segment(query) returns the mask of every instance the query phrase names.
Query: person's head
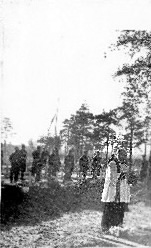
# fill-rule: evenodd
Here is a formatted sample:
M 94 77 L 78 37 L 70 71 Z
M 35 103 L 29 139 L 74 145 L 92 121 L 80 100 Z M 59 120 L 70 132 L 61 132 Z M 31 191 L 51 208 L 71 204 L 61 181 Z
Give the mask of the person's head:
M 108 165 L 108 169 L 110 166 L 111 170 L 112 175 L 113 174 L 117 172 L 117 165 L 115 161 L 113 160 L 112 160 L 108 163 L 107 167 Z
M 15 148 L 15 152 L 19 151 L 19 149 L 16 145 Z
M 22 149 L 25 149 L 25 145 L 23 143 L 22 145 Z

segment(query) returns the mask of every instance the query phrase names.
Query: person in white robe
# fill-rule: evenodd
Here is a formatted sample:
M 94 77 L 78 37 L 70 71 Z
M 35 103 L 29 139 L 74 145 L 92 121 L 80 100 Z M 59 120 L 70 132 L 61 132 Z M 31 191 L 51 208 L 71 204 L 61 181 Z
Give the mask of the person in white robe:
M 109 227 L 121 225 L 123 224 L 124 213 L 125 211 L 125 204 L 128 204 L 130 201 L 130 186 L 128 183 L 127 177 L 129 168 L 128 167 L 126 163 L 126 154 L 122 152 L 124 151 L 120 148 L 118 156 L 118 160 L 113 154 L 109 161 L 106 169 L 106 173 L 104 187 L 102 194 L 102 202 L 104 202 L 104 208 L 101 225 L 103 231 L 107 231 L 111 228 Z

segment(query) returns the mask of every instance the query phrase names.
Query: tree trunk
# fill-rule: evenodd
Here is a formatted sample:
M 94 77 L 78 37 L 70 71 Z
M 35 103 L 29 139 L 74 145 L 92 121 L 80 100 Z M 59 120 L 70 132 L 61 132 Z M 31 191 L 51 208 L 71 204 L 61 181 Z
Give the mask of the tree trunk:
M 131 170 L 132 164 L 132 153 L 133 149 L 132 151 L 133 147 L 133 135 L 134 129 L 133 131 L 133 126 L 131 123 L 131 129 L 130 142 L 130 151 L 129 164 L 130 165 L 129 169 Z
M 147 187 L 150 191 L 151 187 L 151 150 L 150 153 L 148 164 L 148 168 L 147 179 Z
M 106 163 L 108 163 L 108 154 L 109 142 L 109 135 L 108 133 L 107 140 L 107 150 L 106 159 Z
M 69 134 L 69 126 L 67 130 L 67 134 L 66 147 L 66 154 L 68 154 L 69 149 L 68 149 L 69 137 L 70 139 Z
M 145 159 L 146 157 L 147 151 L 147 147 L 148 133 L 146 129 L 145 141 L 144 152 Z

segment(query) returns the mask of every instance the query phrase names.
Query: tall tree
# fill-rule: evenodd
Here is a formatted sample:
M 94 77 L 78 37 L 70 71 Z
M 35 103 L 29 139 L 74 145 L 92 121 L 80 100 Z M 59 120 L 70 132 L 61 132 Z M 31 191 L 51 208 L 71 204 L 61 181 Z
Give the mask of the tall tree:
M 82 153 L 84 149 L 92 149 L 92 146 L 90 140 L 91 140 L 93 125 L 93 114 L 89 112 L 89 109 L 87 105 L 86 104 L 82 104 L 80 108 L 76 113 L 75 118 L 75 122 L 77 129 L 78 135 L 79 133 L 80 149 L 80 153 Z
M 88 106 L 86 104 L 82 104 L 80 108 L 76 113 L 75 115 L 71 115 L 70 119 L 66 119 L 64 122 L 64 125 L 62 130 L 61 131 L 62 142 L 66 144 L 66 146 L 73 147 L 75 148 L 75 154 L 77 159 L 82 153 L 84 149 L 92 149 L 93 144 L 92 146 L 91 140 L 93 124 L 93 115 L 94 114 L 90 113 Z
M 125 30 L 120 33 L 116 46 L 119 49 L 124 48 L 127 53 L 131 56 L 132 60 L 132 64 L 125 64 L 116 72 L 115 76 L 125 76 L 126 80 L 126 85 L 125 90 L 123 93 L 123 105 L 122 107 L 123 111 L 123 115 L 127 121 L 127 128 L 129 131 L 127 134 L 127 138 L 129 135 L 130 141 L 130 163 L 132 159 L 132 148 L 134 143 L 138 146 L 143 143 L 147 144 L 146 143 L 148 138 L 148 133 L 147 131 L 150 125 L 150 120 L 149 116 L 151 113 L 151 60 L 150 62 L 151 54 L 151 32 L 143 31 Z M 137 142 L 134 142 L 134 138 L 137 138 Z
M 41 138 L 37 140 L 37 142 L 44 146 L 48 149 L 49 152 L 53 150 L 54 147 L 58 148 L 59 149 L 60 149 L 61 143 L 61 141 L 60 136 L 50 137 L 52 136 L 41 136 L 43 137 L 39 137 Z
M 1 133 L 2 139 L 6 141 L 7 139 L 8 138 L 13 135 L 13 128 L 12 123 L 10 119 L 11 118 L 6 117 L 2 119 L 1 126 Z
M 70 120 L 66 119 L 64 120 L 63 124 L 63 128 L 60 132 L 61 142 L 61 144 L 65 145 L 65 151 L 66 155 L 68 153 L 69 141 L 70 136 L 69 136 L 71 129 L 71 125 L 72 125 L 71 121 L 71 117 Z
M 117 110 L 115 109 L 113 110 L 111 110 L 108 112 L 103 111 L 103 113 L 95 116 L 96 124 L 96 128 L 94 130 L 94 134 L 98 133 L 98 136 L 101 141 L 101 142 L 104 147 L 105 144 L 107 149 L 106 156 L 106 160 L 108 160 L 108 154 L 109 144 L 111 141 L 111 145 L 116 135 L 116 130 L 115 132 L 114 127 L 118 125 L 119 123 L 117 116 Z
M 5 117 L 1 120 L 1 137 L 3 144 L 4 142 L 3 149 L 3 163 L 8 163 L 9 149 L 6 148 L 8 148 L 7 143 L 8 143 L 8 139 L 13 135 L 16 133 L 13 132 L 13 128 L 12 123 L 10 119 L 11 118 Z

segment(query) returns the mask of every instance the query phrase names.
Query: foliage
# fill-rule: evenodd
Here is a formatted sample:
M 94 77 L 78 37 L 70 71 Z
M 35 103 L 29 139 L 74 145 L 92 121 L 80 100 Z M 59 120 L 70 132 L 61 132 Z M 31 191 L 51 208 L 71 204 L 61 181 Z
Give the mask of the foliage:
M 118 48 L 122 46 L 123 47 L 128 48 L 129 54 L 134 56 L 136 52 L 140 52 L 142 48 L 149 50 L 151 49 L 150 45 L 151 43 L 151 32 L 149 32 L 145 30 L 123 30 L 120 34 L 120 35 L 117 42 L 116 47 L 118 47 Z
M 43 136 L 38 140 L 36 141 L 47 148 L 47 149 L 52 151 L 53 148 L 56 147 L 59 149 L 61 145 L 61 143 L 60 136 L 50 137 L 52 136 Z
M 93 114 L 89 112 L 88 106 L 86 104 L 82 104 L 80 108 L 76 113 L 75 115 L 71 115 L 70 119 L 67 119 L 63 122 L 64 126 L 60 133 L 61 134 L 62 144 L 63 142 L 66 146 L 66 152 L 68 149 L 68 147 L 74 147 L 75 149 L 76 157 L 79 157 L 82 153 L 84 149 L 88 149 L 86 150 L 92 149 L 93 145 L 91 144 L 91 140 L 93 125 Z
M 132 148 L 135 146 L 139 146 L 143 143 L 146 143 L 148 138 L 148 132 L 151 122 L 150 116 L 151 114 L 151 60 L 150 62 L 151 54 L 151 32 L 144 31 L 126 30 L 121 32 L 117 42 L 116 47 L 118 49 L 124 48 L 127 52 L 133 59 L 131 64 L 124 64 L 115 74 L 115 76 L 124 76 L 126 79 L 126 84 L 123 94 L 123 104 L 120 109 L 122 113 L 121 115 L 121 119 L 125 119 L 127 124 L 126 127 L 126 138 L 129 139 L 130 149 L 130 161 L 132 157 Z
M 102 143 L 102 146 L 107 145 L 107 149 L 108 151 L 109 141 L 109 140 L 113 140 L 116 136 L 116 132 L 113 128 L 113 127 L 118 125 L 119 123 L 117 116 L 116 109 L 112 110 L 108 111 L 110 112 L 106 112 L 103 110 L 102 114 L 96 115 L 95 118 L 96 122 L 96 126 L 94 130 L 94 133 L 96 141 L 97 141 L 98 138 L 101 139 Z
M 102 217 L 103 204 L 101 204 L 101 194 L 103 185 L 98 181 L 94 183 L 87 181 L 87 184 L 76 186 L 61 186 L 52 184 L 50 188 L 43 188 L 34 186 L 30 188 L 27 198 L 22 204 L 18 206 L 17 216 L 11 216 L 6 226 L 2 225 L 1 239 L 0 243 L 2 247 L 74 247 L 76 243 L 76 247 L 95 246 L 104 247 L 104 241 L 101 241 L 97 238 L 100 233 L 100 221 Z M 120 230 L 120 234 L 123 238 L 123 242 L 127 240 L 137 242 L 139 248 L 139 244 L 151 246 L 150 232 L 150 220 L 151 214 L 150 207 L 145 205 L 149 204 L 150 195 L 150 191 L 146 191 L 145 185 L 139 183 L 131 188 L 132 193 L 131 202 L 136 204 L 129 204 L 130 211 L 126 213 L 126 217 L 124 220 L 124 226 Z M 107 239 L 105 245 L 111 246 Z M 16 213 L 13 210 L 13 215 Z
M 74 147 L 75 149 L 75 154 L 77 159 L 82 153 L 84 149 L 93 151 L 95 149 L 103 149 L 107 144 L 107 148 L 108 150 L 109 143 L 109 139 L 114 139 L 112 138 L 116 136 L 116 132 L 113 128 L 119 124 L 117 114 L 117 110 L 111 110 L 108 112 L 103 111 L 101 114 L 97 115 L 94 116 L 89 110 L 88 106 L 84 104 L 82 104 L 82 105 L 75 115 L 71 115 L 70 119 L 66 119 L 64 122 L 64 126 L 60 133 L 61 135 L 61 139 L 63 144 L 65 144 L 66 150 L 67 152 L 68 147 Z
M 132 56 L 136 57 L 136 58 L 132 64 L 124 64 L 121 69 L 120 67 L 118 70 L 115 75 L 120 76 L 125 75 L 127 79 L 127 84 L 128 88 L 130 85 L 133 95 L 133 97 L 136 96 L 141 99 L 141 103 L 144 103 L 147 109 L 151 109 L 151 55 L 151 32 L 143 31 L 135 31 L 127 30 L 122 32 L 121 33 L 117 42 L 117 48 L 128 48 L 128 53 Z M 133 84 L 133 89 L 131 86 L 132 82 Z
M 13 128 L 10 118 L 6 117 L 4 117 L 1 122 L 1 136 L 3 140 L 7 140 L 8 137 L 12 135 L 13 135 L 13 131 L 12 133 Z

